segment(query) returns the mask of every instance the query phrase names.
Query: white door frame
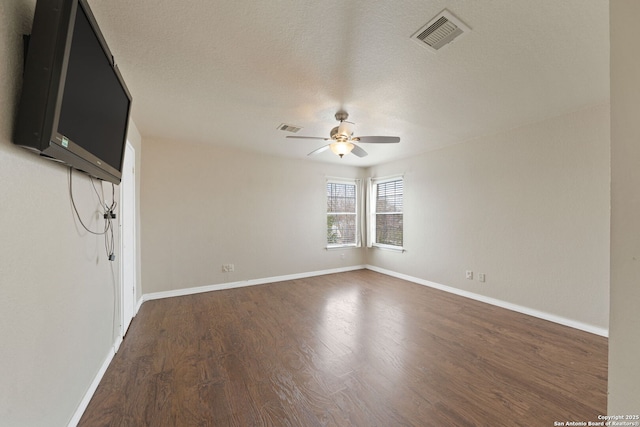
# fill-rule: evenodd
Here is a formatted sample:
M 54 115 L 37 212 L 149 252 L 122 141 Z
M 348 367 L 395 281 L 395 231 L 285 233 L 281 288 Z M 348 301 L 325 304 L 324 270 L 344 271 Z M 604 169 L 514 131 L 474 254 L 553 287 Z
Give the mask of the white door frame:
M 123 162 L 122 180 L 120 186 L 120 219 L 119 223 L 120 229 L 120 291 L 121 337 L 124 337 L 134 315 L 135 317 L 137 280 L 136 224 L 136 209 L 135 202 L 136 198 L 135 177 L 135 150 L 128 140 L 125 147 L 125 157 Z

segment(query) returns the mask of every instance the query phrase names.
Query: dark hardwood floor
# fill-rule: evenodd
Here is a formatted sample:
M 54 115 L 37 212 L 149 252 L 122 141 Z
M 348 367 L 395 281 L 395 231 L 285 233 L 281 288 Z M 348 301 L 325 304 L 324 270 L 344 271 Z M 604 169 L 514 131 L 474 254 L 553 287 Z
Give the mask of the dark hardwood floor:
M 344 273 L 146 302 L 142 307 L 81 420 L 79 426 L 553 426 L 555 421 L 597 421 L 598 414 L 606 414 L 607 388 L 607 339 L 601 337 L 366 270 Z

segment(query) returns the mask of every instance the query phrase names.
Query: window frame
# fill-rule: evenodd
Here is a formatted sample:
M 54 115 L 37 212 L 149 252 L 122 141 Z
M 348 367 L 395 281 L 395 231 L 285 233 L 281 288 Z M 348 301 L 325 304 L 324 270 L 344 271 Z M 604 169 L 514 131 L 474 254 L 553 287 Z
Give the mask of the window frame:
M 361 195 L 360 182 L 358 179 L 340 178 L 327 178 L 325 182 L 325 193 L 326 197 L 325 210 L 325 232 L 327 235 L 325 239 L 325 249 L 334 249 L 358 247 L 361 247 L 360 228 L 361 206 Z M 328 234 L 328 219 L 329 215 L 337 215 L 335 214 L 354 215 L 355 227 L 355 237 L 354 242 L 346 243 L 339 243 L 335 244 L 329 243 Z M 335 184 L 352 185 L 355 190 L 355 212 L 330 212 L 328 208 L 329 194 L 327 194 L 327 187 L 331 184 Z
M 404 200 L 405 190 L 404 186 L 405 182 L 403 175 L 396 175 L 380 178 L 370 178 L 368 203 L 369 211 L 369 226 L 368 228 L 370 240 L 368 246 L 377 248 L 403 252 L 405 251 L 404 244 Z M 377 227 L 377 215 L 382 214 L 392 214 L 402 214 L 402 241 L 401 245 L 395 245 L 378 242 Z M 402 212 L 378 212 L 377 209 L 378 185 L 384 184 L 396 181 L 402 181 Z

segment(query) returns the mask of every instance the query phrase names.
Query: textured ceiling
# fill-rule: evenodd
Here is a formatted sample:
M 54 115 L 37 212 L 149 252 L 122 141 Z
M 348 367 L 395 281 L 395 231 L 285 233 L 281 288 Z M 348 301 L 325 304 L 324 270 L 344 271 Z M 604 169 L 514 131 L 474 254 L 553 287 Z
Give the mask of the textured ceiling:
M 400 135 L 400 144 L 379 145 L 361 144 L 370 154 L 362 159 L 352 155 L 340 159 L 329 151 L 314 156 L 314 160 L 367 166 L 421 153 L 601 103 L 609 100 L 609 1 L 599 0 L 415 0 L 407 1 L 357 0 L 273 0 L 269 1 L 167 0 L 88 0 L 134 98 L 133 118 L 144 138 L 159 138 L 230 146 L 282 156 L 304 158 L 307 153 L 323 145 L 324 141 L 284 139 L 289 134 L 276 129 L 280 122 L 303 127 L 297 135 L 325 137 L 335 124 L 334 113 L 344 108 L 356 124 L 356 135 Z M 411 35 L 445 7 L 473 30 L 434 55 L 410 39 Z

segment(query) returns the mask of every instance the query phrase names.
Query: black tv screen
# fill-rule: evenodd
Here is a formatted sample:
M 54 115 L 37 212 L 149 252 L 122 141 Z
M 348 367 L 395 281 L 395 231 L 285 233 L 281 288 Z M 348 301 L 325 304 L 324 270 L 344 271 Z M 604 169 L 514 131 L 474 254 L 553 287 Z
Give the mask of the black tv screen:
M 120 182 L 131 102 L 131 97 L 86 0 L 39 0 L 36 7 L 33 28 L 27 52 L 23 88 L 14 143 L 29 148 L 46 157 L 63 162 L 98 178 L 116 183 Z

